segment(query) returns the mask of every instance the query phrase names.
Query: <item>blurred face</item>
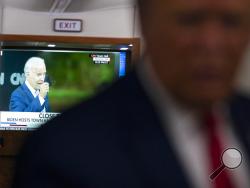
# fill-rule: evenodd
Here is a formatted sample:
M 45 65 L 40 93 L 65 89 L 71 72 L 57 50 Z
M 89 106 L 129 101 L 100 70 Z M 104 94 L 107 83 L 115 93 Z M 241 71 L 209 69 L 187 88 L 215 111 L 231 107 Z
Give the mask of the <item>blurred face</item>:
M 36 67 L 32 67 L 28 73 L 27 72 L 26 79 L 29 83 L 34 89 L 40 89 L 41 84 L 45 83 L 44 82 L 45 77 L 46 73 L 46 69 L 45 65 L 42 64 Z
M 221 100 L 228 96 L 231 92 L 235 74 L 243 53 L 248 42 L 249 32 L 249 24 L 250 0 L 149 0 L 149 9 L 145 8 L 142 12 L 142 29 L 145 37 L 146 47 L 154 68 L 167 90 L 182 103 L 196 105 L 208 105 Z

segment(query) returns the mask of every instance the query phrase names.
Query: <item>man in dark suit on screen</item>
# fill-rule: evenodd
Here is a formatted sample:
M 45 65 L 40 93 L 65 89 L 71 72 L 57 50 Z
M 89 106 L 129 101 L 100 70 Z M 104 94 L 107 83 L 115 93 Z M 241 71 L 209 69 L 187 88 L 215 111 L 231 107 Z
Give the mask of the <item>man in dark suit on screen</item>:
M 45 64 L 44 59 L 43 59 L 39 57 L 32 57 L 27 60 L 27 61 L 24 67 L 24 71 L 26 79 L 25 83 L 20 86 L 15 90 L 12 92 L 10 100 L 9 109 L 10 111 L 25 112 L 49 112 L 50 110 L 48 99 L 49 85 L 46 81 L 45 83 L 46 68 Z
M 138 0 L 141 24 L 145 42 L 145 55 L 141 62 L 137 64 L 136 69 L 101 94 L 69 110 L 59 117 L 54 119 L 31 136 L 22 151 L 18 163 L 14 184 L 14 188 L 48 187 L 97 188 L 250 188 L 249 180 L 250 174 L 249 162 L 250 152 L 250 98 L 237 94 L 234 85 L 237 70 L 249 41 L 250 31 L 250 0 Z M 210 179 L 211 173 L 221 165 L 221 154 L 228 148 L 234 148 L 240 151 L 242 155 L 242 164 L 236 169 L 226 169 L 214 179 Z

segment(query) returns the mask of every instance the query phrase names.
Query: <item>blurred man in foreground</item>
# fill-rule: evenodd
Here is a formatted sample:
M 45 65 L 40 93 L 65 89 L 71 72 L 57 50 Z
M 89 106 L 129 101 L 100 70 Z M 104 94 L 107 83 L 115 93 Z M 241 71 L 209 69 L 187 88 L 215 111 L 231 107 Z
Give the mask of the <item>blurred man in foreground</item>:
M 30 57 L 25 64 L 24 69 L 25 76 L 26 80 L 25 83 L 20 86 L 15 90 L 13 92 L 11 95 L 9 107 L 10 112 L 11 111 L 24 112 L 49 112 L 50 110 L 48 99 L 49 85 L 46 81 L 45 83 L 46 68 L 45 64 L 44 59 L 37 57 Z
M 192 188 L 249 188 L 250 128 L 250 99 L 234 93 L 234 81 L 236 72 L 249 40 L 250 28 L 250 0 L 138 0 L 143 34 L 145 39 L 146 51 L 144 58 L 138 66 L 136 71 L 129 74 L 126 78 L 115 83 L 112 87 L 93 99 L 70 110 L 63 115 L 53 120 L 37 132 L 30 138 L 21 155 L 18 165 L 15 181 L 15 188 L 24 187 L 85 187 L 133 188 L 144 187 L 165 188 L 169 187 Z M 243 155 L 241 166 L 234 170 L 225 169 L 215 180 L 210 180 L 209 176 L 221 164 L 220 157 L 226 148 L 237 148 Z

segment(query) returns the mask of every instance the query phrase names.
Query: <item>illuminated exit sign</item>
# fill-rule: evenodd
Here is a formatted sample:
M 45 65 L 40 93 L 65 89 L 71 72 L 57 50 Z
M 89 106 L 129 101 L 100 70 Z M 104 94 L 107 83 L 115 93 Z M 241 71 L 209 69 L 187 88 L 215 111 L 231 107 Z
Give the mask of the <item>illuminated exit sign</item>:
M 54 31 L 59 32 L 81 32 L 82 30 L 82 20 L 78 19 L 54 19 L 54 25 L 53 27 Z

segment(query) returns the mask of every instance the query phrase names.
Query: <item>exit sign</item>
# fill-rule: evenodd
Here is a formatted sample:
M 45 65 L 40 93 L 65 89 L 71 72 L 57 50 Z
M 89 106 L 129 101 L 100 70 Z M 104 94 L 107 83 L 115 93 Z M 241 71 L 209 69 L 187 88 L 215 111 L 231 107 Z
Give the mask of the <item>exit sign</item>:
M 82 20 L 78 19 L 54 19 L 54 23 L 53 27 L 54 31 L 59 32 L 81 32 L 82 30 Z

